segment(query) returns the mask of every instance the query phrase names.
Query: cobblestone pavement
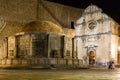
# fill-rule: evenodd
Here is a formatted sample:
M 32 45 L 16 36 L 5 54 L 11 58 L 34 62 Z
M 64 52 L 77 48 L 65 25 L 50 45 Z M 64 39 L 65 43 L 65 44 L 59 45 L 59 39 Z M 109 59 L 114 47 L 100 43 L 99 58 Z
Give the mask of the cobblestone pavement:
M 0 70 L 0 80 L 120 80 L 120 69 L 109 70 L 107 69 L 78 69 L 76 70 Z

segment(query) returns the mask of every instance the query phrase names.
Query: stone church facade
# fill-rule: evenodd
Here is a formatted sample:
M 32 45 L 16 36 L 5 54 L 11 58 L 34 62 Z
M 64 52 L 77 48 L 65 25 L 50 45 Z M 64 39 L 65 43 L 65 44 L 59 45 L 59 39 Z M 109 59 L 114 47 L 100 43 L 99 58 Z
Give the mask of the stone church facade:
M 116 63 L 114 64 L 119 64 L 118 50 L 119 44 L 119 34 L 118 30 L 120 26 L 112 19 L 107 15 L 104 13 L 102 13 L 102 10 L 96 6 L 94 5 L 89 5 L 84 11 L 82 15 L 77 21 L 75 27 L 75 36 L 77 47 L 78 59 L 82 59 L 83 60 L 85 64 L 96 65 L 108 65 L 106 64 L 110 61 L 114 61 Z

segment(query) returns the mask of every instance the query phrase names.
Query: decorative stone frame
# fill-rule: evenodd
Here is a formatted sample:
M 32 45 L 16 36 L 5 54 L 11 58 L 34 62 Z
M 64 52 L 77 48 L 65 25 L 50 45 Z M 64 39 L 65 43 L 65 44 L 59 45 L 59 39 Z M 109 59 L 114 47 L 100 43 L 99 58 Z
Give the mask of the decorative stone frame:
M 87 26 L 88 30 L 92 30 L 91 31 L 95 29 L 97 25 L 97 21 L 93 20 L 89 20 L 91 21 L 88 21 Z M 94 27 L 93 28 L 93 26 L 94 26 Z

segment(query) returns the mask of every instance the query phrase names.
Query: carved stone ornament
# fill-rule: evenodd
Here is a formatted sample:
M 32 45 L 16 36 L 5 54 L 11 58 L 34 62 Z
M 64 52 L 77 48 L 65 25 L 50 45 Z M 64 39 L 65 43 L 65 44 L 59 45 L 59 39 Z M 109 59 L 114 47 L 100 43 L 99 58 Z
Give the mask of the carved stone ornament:
M 88 25 L 88 27 L 91 31 L 92 30 L 96 27 L 97 23 L 94 21 L 90 21 Z

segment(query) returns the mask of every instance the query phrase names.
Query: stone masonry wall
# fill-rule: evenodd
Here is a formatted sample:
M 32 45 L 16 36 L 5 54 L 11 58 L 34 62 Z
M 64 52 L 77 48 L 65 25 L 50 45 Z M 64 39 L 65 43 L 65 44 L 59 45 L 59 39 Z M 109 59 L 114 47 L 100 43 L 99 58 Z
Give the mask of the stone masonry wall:
M 8 50 L 7 48 L 8 52 L 8 58 L 15 58 L 16 56 L 16 40 L 15 36 L 10 36 L 8 39 Z
M 0 0 L 0 17 L 1 17 L 7 21 L 14 21 L 22 23 L 26 23 L 36 20 L 49 20 L 59 24 L 63 26 L 64 27 L 70 27 L 71 25 L 71 21 L 75 21 L 78 17 L 80 17 L 82 10 L 80 9 L 75 8 L 68 6 L 63 5 L 51 2 L 43 0 Z
M 62 57 L 63 56 L 62 54 L 63 52 L 62 51 L 62 47 L 61 40 L 62 42 L 61 37 L 61 35 L 56 34 L 52 33 L 50 34 L 49 35 L 49 46 L 48 46 L 50 50 L 49 54 L 50 52 L 50 57 L 54 57 L 52 58 L 57 57 L 55 58 L 59 57 Z
M 30 59 L 6 59 L 0 60 L 0 68 L 51 68 L 53 66 L 57 68 L 61 68 L 59 69 L 66 68 L 66 69 L 73 68 L 78 68 L 82 67 L 83 68 L 87 68 L 88 66 L 87 65 L 83 65 L 83 61 L 82 60 L 74 59 L 69 59 L 55 58 L 48 58 L 50 59 L 46 58 L 32 58 Z
M 0 0 L 0 17 L 3 17 L 5 20 L 10 21 L 15 21 L 25 23 L 23 22 L 28 22 L 34 20 L 36 20 L 37 8 L 36 10 L 37 4 L 37 0 Z
M 17 58 L 23 58 L 31 56 L 30 55 L 30 50 L 31 44 L 30 43 L 31 39 L 30 35 L 24 34 L 26 35 L 21 35 L 17 36 L 16 40 L 17 39 L 16 43 L 17 45 L 16 49 L 17 47 Z
M 73 57 L 72 53 L 73 55 L 72 50 L 73 50 L 72 47 L 73 49 L 72 38 L 66 37 L 64 37 L 64 58 L 72 58 Z
M 39 58 L 43 57 L 41 58 L 46 57 L 48 56 L 47 51 L 48 53 L 48 34 L 46 33 L 38 33 L 40 34 L 34 33 L 36 34 L 32 34 L 32 43 L 31 41 L 32 47 L 32 56 L 35 57 L 41 57 Z
M 76 8 L 68 6 L 67 6 L 52 2 L 41 0 L 39 0 L 39 6 L 38 11 L 39 15 L 38 13 L 38 19 L 41 20 L 49 20 L 54 22 L 62 26 L 63 27 L 71 28 L 71 24 L 72 20 L 74 22 L 76 22 L 76 21 L 81 15 L 83 11 L 84 10 Z

